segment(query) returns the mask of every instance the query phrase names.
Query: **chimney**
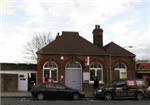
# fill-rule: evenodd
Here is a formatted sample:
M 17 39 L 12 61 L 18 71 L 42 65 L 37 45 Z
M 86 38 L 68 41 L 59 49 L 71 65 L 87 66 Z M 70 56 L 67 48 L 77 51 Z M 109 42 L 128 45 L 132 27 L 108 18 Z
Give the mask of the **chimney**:
M 100 25 L 95 25 L 95 28 L 92 33 L 93 33 L 93 41 L 94 45 L 97 45 L 99 47 L 103 47 L 103 29 L 100 28 Z

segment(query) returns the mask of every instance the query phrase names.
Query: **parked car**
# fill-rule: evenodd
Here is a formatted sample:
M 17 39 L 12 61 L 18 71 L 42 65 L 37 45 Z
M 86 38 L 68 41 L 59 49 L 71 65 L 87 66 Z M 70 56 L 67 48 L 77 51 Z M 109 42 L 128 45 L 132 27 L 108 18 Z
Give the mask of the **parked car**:
M 125 99 L 131 98 L 135 98 L 139 100 L 144 99 L 145 95 L 145 92 L 144 81 L 140 80 L 117 80 L 113 81 L 104 86 L 99 89 L 95 91 L 94 96 L 98 98 L 104 98 L 105 100 L 109 100 L 117 98 L 122 99 L 127 98 Z
M 34 96 L 37 100 L 50 99 L 72 99 L 76 100 L 80 99 L 84 97 L 84 93 L 78 90 L 70 88 L 64 85 L 57 83 L 55 83 L 50 85 L 48 84 L 39 84 L 33 87 L 31 91 L 32 96 Z
M 148 98 L 150 98 L 150 87 L 149 85 L 146 89 L 146 93 Z

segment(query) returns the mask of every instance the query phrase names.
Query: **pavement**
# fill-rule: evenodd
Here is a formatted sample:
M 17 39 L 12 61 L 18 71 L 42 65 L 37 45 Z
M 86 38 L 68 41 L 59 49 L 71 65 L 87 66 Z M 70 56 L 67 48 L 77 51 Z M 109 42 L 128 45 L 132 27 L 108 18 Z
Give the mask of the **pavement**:
M 31 93 L 30 92 L 22 91 L 24 92 L 20 91 L 16 91 L 18 92 L 2 92 L 0 93 L 0 97 L 32 97 Z

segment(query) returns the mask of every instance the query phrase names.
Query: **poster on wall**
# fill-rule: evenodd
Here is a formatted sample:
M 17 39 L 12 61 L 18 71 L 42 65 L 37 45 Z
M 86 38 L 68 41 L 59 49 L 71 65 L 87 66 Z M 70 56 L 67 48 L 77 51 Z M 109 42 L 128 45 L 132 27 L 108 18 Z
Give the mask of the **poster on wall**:
M 89 81 L 90 79 L 90 73 L 88 72 L 83 72 L 83 81 Z
M 126 79 L 127 77 L 127 72 L 121 72 L 120 77 L 120 79 Z
M 120 79 L 126 79 L 127 77 L 127 73 L 126 69 L 120 69 Z

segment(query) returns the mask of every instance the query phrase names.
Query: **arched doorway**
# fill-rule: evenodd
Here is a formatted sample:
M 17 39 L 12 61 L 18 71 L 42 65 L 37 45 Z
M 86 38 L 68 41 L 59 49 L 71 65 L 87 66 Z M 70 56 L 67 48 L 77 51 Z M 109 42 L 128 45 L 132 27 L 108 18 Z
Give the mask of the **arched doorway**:
M 127 66 L 123 63 L 117 63 L 115 66 L 115 70 L 114 68 L 115 72 L 114 70 L 115 74 L 115 80 L 123 79 L 127 79 Z
M 80 90 L 82 90 L 82 67 L 80 63 L 76 61 L 71 61 L 67 63 L 65 69 L 65 84 L 69 87 Z

